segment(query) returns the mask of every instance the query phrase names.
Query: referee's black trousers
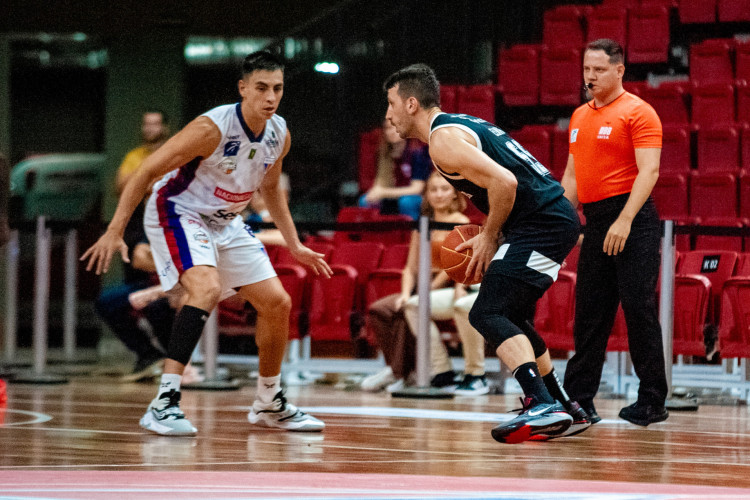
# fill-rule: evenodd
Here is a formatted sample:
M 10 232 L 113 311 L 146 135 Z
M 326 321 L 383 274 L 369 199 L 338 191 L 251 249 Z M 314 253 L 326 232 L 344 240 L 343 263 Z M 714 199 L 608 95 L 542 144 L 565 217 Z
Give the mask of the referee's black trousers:
M 638 401 L 643 404 L 664 405 L 668 390 L 666 379 L 662 337 L 659 323 L 655 290 L 660 266 L 660 222 L 652 200 L 647 201 L 634 219 L 623 251 L 614 257 L 603 252 L 603 243 L 609 228 L 619 215 L 628 198 L 627 194 L 583 205 L 586 222 L 577 273 L 574 337 L 576 353 L 568 362 L 563 384 L 570 397 L 583 405 L 590 403 L 596 394 L 600 383 L 609 338 L 619 303 L 622 305 L 627 327 L 630 353 L 635 372 L 639 379 Z

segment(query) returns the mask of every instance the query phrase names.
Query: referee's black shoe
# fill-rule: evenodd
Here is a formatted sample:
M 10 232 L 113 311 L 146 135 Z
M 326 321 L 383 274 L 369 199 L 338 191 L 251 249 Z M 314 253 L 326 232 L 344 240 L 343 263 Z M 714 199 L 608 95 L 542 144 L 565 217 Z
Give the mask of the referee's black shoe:
M 652 405 L 636 402 L 620 410 L 619 417 L 632 423 L 641 426 L 647 426 L 650 424 L 665 421 L 669 415 L 668 410 L 662 405 Z
M 596 424 L 602 420 L 598 414 L 592 401 L 588 403 L 581 403 L 580 407 L 581 406 L 587 414 L 591 424 Z
M 534 397 L 530 396 L 524 399 L 522 412 L 519 416 L 492 429 L 491 433 L 493 438 L 499 442 L 513 444 L 522 442 L 538 435 L 555 436 L 563 433 L 572 425 L 573 419 L 560 402 L 550 403 L 539 403 Z

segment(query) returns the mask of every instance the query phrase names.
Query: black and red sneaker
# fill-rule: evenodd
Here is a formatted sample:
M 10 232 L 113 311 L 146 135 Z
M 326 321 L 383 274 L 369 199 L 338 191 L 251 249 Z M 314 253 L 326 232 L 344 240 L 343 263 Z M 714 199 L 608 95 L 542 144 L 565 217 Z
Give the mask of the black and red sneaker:
M 569 428 L 561 433 L 557 433 L 551 434 L 541 433 L 531 438 L 533 440 L 539 440 L 541 441 L 560 437 L 576 435 L 584 431 L 593 424 L 586 411 L 575 401 L 569 401 L 566 403 L 562 403 L 566 411 L 573 419 L 573 421 Z
M 494 428 L 491 432 L 493 438 L 498 442 L 511 444 L 520 443 L 538 435 L 556 436 L 566 431 L 573 422 L 573 417 L 567 413 L 563 405 L 559 402 L 551 403 L 540 403 L 533 397 L 525 397 L 521 414 L 517 417 Z

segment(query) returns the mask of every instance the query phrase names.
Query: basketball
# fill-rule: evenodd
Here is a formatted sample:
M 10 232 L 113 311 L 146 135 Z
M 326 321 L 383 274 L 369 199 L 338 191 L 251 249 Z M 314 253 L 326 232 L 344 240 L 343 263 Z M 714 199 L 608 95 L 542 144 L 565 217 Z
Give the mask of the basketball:
M 455 250 L 456 246 L 466 241 L 479 234 L 481 230 L 480 226 L 473 224 L 468 224 L 455 227 L 447 236 L 440 247 L 440 254 L 441 266 L 446 272 L 450 278 L 456 282 L 468 285 L 474 284 L 479 282 L 466 277 L 465 272 L 472 255 L 472 249 L 468 248 L 459 252 Z

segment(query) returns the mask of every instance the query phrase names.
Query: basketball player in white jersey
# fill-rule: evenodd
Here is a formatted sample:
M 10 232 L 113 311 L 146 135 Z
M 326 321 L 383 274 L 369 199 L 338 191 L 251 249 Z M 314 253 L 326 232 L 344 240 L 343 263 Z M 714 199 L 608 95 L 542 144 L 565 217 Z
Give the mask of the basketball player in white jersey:
M 157 180 L 147 206 L 144 223 L 162 286 L 166 291 L 180 286 L 188 296 L 185 304 L 176 317 L 158 393 L 139 423 L 144 429 L 163 435 L 194 435 L 197 431 L 179 408 L 181 375 L 198 341 L 207 317 L 221 299 L 237 293 L 258 311 L 256 337 L 259 353 L 259 376 L 256 398 L 248 417 L 250 423 L 296 431 L 322 431 L 324 423 L 301 411 L 286 400 L 280 385 L 280 372 L 288 335 L 291 301 L 273 269 L 263 246 L 244 224 L 240 214 L 256 191 L 261 191 L 271 216 L 297 260 L 311 268 L 315 274 L 331 277 L 331 270 L 321 255 L 302 245 L 279 185 L 283 159 L 290 147 L 290 136 L 283 118 L 275 114 L 283 93 L 283 63 L 268 51 L 249 54 L 244 61 L 238 87 L 242 99 L 240 103 L 220 106 L 196 118 L 149 157 L 127 183 L 107 232 L 80 258 L 88 261 L 87 270 L 95 269 L 97 274 L 107 271 L 114 254 L 118 252 L 127 262 L 127 248 L 122 238 L 127 221 L 153 181 Z

